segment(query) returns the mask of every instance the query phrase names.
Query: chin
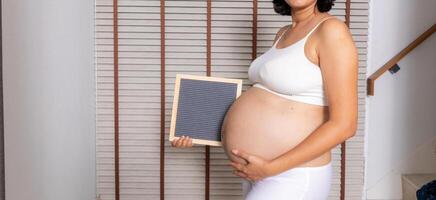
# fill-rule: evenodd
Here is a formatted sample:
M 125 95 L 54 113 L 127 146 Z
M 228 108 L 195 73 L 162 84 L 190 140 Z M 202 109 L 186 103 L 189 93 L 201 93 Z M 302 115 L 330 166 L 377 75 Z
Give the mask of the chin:
M 313 3 L 317 1 L 315 0 L 285 0 L 290 7 L 294 9 L 299 9 L 304 8 L 312 4 Z

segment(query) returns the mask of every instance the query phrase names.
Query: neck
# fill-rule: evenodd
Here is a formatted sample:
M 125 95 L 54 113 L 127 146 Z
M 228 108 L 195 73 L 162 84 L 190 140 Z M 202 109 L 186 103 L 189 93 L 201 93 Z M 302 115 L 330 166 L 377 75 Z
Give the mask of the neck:
M 292 17 L 291 15 L 292 23 L 292 27 L 294 27 L 298 25 L 299 24 L 304 24 L 309 21 L 313 18 L 318 15 L 319 11 L 318 13 L 316 6 L 316 1 L 314 1 L 314 3 L 303 8 L 297 8 L 295 9 L 291 8 L 292 10 L 291 9 Z

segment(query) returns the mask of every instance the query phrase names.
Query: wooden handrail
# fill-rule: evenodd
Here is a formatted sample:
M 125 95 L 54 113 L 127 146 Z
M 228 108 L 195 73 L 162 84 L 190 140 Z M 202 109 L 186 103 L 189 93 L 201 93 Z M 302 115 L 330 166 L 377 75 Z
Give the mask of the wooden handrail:
M 367 80 L 367 94 L 371 96 L 374 96 L 374 90 L 375 80 L 378 78 L 387 71 L 392 68 L 395 64 L 416 47 L 433 34 L 436 30 L 436 24 L 434 24 L 416 39 L 400 52 L 396 55 L 380 68 L 370 76 Z

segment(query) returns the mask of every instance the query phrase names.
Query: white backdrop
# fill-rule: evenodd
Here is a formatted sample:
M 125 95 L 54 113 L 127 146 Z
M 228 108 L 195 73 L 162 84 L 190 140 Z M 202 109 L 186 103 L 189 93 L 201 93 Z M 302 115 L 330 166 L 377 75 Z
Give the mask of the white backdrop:
M 94 42 L 93 38 L 94 22 L 94 2 L 87 0 L 10 0 L 2 1 L 3 47 L 4 124 L 5 128 L 6 200 L 95 200 L 95 103 Z

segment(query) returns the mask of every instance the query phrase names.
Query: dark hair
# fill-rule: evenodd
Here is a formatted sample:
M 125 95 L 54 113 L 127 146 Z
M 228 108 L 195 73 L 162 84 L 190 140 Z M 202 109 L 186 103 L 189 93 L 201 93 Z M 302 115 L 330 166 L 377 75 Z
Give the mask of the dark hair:
M 274 8 L 275 12 L 281 15 L 291 15 L 291 8 L 287 3 L 285 0 L 274 0 L 272 1 Z M 331 9 L 334 4 L 334 1 L 336 0 L 317 0 L 316 6 L 320 12 L 327 12 Z

